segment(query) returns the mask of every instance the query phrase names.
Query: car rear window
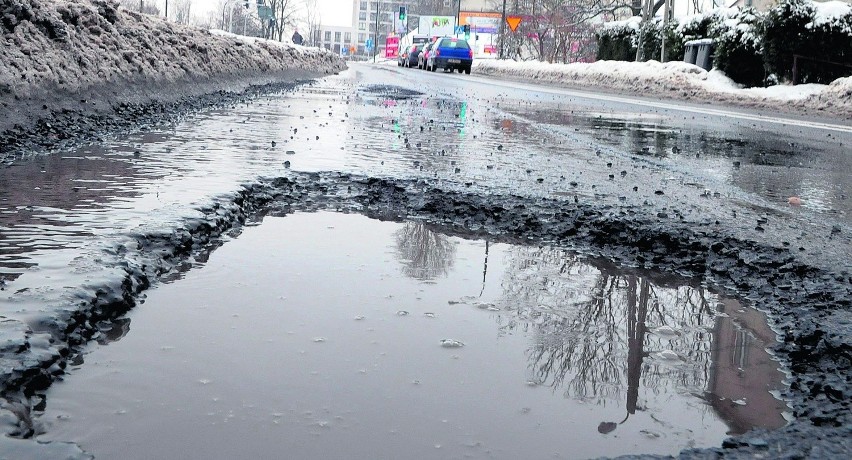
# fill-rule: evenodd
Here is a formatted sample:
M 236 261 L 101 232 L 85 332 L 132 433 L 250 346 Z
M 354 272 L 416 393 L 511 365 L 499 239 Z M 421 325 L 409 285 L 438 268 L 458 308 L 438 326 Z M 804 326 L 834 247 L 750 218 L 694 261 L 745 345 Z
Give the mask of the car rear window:
M 464 40 L 456 39 L 457 40 L 451 39 L 447 39 L 441 41 L 440 48 L 445 48 L 470 49 L 468 42 Z

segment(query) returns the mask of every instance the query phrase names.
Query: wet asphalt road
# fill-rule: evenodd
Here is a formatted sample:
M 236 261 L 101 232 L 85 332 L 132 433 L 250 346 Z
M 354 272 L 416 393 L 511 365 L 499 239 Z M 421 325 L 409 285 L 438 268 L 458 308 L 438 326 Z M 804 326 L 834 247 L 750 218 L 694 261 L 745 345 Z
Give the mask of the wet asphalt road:
M 430 180 L 450 190 L 529 197 L 559 197 L 591 204 L 615 214 L 628 211 L 644 218 L 711 227 L 740 239 L 793 250 L 803 262 L 837 273 L 850 269 L 852 222 L 849 194 L 852 128 L 826 120 L 776 119 L 769 114 L 588 93 L 456 74 L 429 73 L 415 69 L 353 65 L 347 72 L 280 94 L 203 113 L 154 129 L 50 154 L 35 153 L 0 168 L 0 312 L 5 318 L 3 333 L 9 351 L 22 344 L 24 330 L 34 355 L 57 351 L 36 339 L 49 336 L 47 325 L 76 311 L 76 300 L 96 297 L 101 285 L 120 279 L 119 260 L 131 247 L 129 235 L 171 231 L 200 216 L 198 211 L 260 178 L 284 174 L 286 170 L 347 172 L 378 177 Z M 788 197 L 801 197 L 802 205 L 789 205 Z

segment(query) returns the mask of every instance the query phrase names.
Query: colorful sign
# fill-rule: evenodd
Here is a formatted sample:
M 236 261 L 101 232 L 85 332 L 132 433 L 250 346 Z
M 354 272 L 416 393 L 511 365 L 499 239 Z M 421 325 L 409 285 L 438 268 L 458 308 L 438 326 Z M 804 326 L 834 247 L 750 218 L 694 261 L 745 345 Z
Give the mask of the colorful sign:
M 398 56 L 399 46 L 399 36 L 387 36 L 385 44 L 385 58 L 395 58 Z
M 501 13 L 475 12 L 460 12 L 460 24 L 463 25 L 467 24 L 471 26 L 471 33 L 494 34 L 499 33 L 500 22 L 502 17 Z
M 521 22 L 522 21 L 522 17 L 518 16 L 506 16 L 506 21 L 510 28 L 512 32 L 515 32 L 518 26 Z
M 454 34 L 455 24 L 455 16 L 424 16 L 426 15 L 420 17 L 419 21 L 418 34 L 422 34 L 432 36 L 450 36 Z

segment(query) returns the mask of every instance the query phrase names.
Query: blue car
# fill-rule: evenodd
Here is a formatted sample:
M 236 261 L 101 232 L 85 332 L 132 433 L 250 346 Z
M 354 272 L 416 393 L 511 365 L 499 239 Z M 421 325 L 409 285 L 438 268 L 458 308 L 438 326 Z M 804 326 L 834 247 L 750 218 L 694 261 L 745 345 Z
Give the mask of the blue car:
M 425 64 L 426 70 L 436 71 L 439 68 L 451 71 L 456 70 L 460 73 L 463 71 L 467 74 L 471 73 L 473 58 L 473 51 L 467 41 L 459 38 L 444 37 L 438 39 L 432 47 L 429 53 Z

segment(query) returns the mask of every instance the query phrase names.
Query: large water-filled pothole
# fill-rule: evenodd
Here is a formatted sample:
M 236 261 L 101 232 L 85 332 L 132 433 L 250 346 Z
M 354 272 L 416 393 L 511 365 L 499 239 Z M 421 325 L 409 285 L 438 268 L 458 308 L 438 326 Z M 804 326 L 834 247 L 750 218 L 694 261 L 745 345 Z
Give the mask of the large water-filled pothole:
M 680 284 L 669 277 L 618 270 L 555 247 L 520 246 L 448 236 L 421 222 L 381 222 L 357 215 L 322 212 L 267 218 L 216 250 L 207 261 L 178 280 L 149 290 L 145 303 L 132 311 L 112 343 L 92 346 L 81 364 L 69 367 L 66 379 L 49 388 L 45 410 L 36 414 L 40 441 L 70 441 L 99 458 L 499 458 L 592 457 L 636 453 L 673 454 L 686 447 L 719 445 L 726 436 L 756 427 L 783 426 L 785 405 L 772 395 L 783 388 L 783 374 L 766 349 L 775 339 L 762 314 L 699 286 Z

